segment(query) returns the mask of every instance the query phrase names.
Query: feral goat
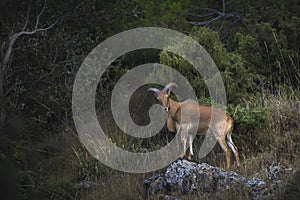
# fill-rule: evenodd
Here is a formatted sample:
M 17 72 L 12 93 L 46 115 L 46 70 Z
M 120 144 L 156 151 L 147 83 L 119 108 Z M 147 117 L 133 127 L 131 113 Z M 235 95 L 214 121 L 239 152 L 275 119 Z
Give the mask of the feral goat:
M 167 127 L 169 131 L 174 132 L 181 131 L 181 139 L 183 143 L 183 149 L 180 157 L 182 160 L 186 153 L 186 144 L 188 140 L 190 152 L 187 159 L 191 160 L 194 154 L 192 146 L 193 140 L 195 136 L 192 132 L 199 134 L 205 134 L 211 130 L 222 149 L 226 155 L 227 169 L 229 169 L 231 165 L 231 149 L 234 154 L 238 168 L 240 164 L 237 147 L 234 144 L 231 137 L 231 133 L 233 128 L 233 119 L 222 110 L 208 106 L 199 105 L 196 101 L 189 99 L 182 102 L 176 102 L 170 98 L 171 91 L 171 87 L 176 86 L 177 88 L 177 83 L 169 83 L 161 90 L 154 88 L 149 88 L 148 91 L 152 91 L 168 115 L 167 118 Z M 197 123 L 193 122 L 193 119 L 199 119 L 198 126 L 197 130 L 192 131 L 193 127 L 197 127 Z M 211 116 L 214 115 L 213 122 Z

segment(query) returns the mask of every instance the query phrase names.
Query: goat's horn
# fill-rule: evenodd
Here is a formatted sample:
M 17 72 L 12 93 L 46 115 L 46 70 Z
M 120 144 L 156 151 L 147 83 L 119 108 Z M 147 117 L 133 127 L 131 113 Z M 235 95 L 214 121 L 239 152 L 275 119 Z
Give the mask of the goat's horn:
M 153 91 L 157 96 L 159 94 L 160 90 L 155 88 L 150 88 L 146 91 L 150 92 L 148 91 Z
M 178 87 L 178 85 L 176 83 L 172 82 L 168 84 L 162 89 L 162 91 L 167 92 L 168 89 L 171 89 L 171 87 Z

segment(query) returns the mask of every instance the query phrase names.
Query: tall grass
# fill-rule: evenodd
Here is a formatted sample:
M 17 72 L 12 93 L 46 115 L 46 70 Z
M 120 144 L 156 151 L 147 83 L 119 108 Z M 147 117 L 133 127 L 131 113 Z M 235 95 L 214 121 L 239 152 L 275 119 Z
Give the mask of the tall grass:
M 271 165 L 285 165 L 299 170 L 300 156 L 300 87 L 294 88 L 290 74 L 286 74 L 286 70 L 281 70 L 285 81 L 279 85 L 261 90 L 260 93 L 253 94 L 249 102 L 249 110 L 245 109 L 241 105 L 232 107 L 231 113 L 237 122 L 233 132 L 233 138 L 239 149 L 242 162 L 242 166 L 239 170 L 233 166 L 232 169 L 244 176 L 251 177 L 267 178 L 267 168 Z M 37 179 L 28 174 L 28 179 L 33 179 L 33 190 L 51 199 L 102 199 L 106 200 L 115 199 L 144 199 L 143 179 L 165 170 L 141 174 L 133 174 L 116 171 L 104 165 L 90 155 L 80 142 L 73 126 L 71 125 L 63 131 L 66 138 L 59 144 L 62 146 L 56 154 L 56 159 L 52 158 L 46 161 L 56 168 L 49 168 L 48 173 L 41 178 Z M 151 151 L 158 149 L 167 144 L 175 136 L 164 129 L 151 139 L 139 139 L 128 136 L 120 130 L 114 122 L 109 110 L 98 109 L 99 120 L 107 136 L 118 146 L 129 151 L 138 152 L 142 150 Z M 196 152 L 193 161 L 198 162 L 206 162 L 214 166 L 225 167 L 225 156 L 217 144 L 205 159 L 199 159 Z M 185 199 L 238 199 L 242 198 L 249 199 L 246 190 L 244 194 L 236 194 L 232 192 L 227 192 L 210 196 L 201 196 L 196 192 L 186 196 L 177 195 Z M 132 107 L 134 111 L 133 119 L 137 122 L 144 125 L 148 123 L 147 108 L 155 102 L 146 102 L 147 107 L 137 107 L 134 103 L 143 101 L 143 96 L 134 98 Z M 288 196 L 292 193 L 286 191 L 299 191 L 299 173 L 293 178 L 286 180 L 286 187 L 280 191 L 280 197 Z M 98 184 L 98 187 L 80 188 L 75 186 L 82 180 L 90 181 Z M 204 137 L 197 137 L 194 142 L 194 149 L 199 150 Z M 299 69 L 298 62 L 290 57 L 293 68 Z M 257 119 L 262 119 L 260 114 L 265 114 L 267 124 L 263 124 Z M 300 70 L 293 80 L 298 80 L 300 86 Z M 152 199 L 162 199 L 164 196 L 153 196 Z M 59 167 L 59 174 L 52 175 Z M 279 67 L 288 67 L 278 63 Z M 107 107 L 101 105 L 101 109 Z M 256 110 L 261 112 L 251 112 Z

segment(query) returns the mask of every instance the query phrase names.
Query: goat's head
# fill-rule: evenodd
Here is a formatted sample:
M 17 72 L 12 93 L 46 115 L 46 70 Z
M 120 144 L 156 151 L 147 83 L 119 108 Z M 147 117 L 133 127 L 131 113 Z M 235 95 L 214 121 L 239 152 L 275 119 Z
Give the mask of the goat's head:
M 171 87 L 177 87 L 177 84 L 172 82 L 172 83 L 167 84 L 162 90 L 160 90 L 156 88 L 149 88 L 148 91 L 150 91 L 154 92 L 154 96 L 155 95 L 157 99 L 160 103 L 165 111 L 169 111 L 170 108 L 169 99 L 171 92 Z

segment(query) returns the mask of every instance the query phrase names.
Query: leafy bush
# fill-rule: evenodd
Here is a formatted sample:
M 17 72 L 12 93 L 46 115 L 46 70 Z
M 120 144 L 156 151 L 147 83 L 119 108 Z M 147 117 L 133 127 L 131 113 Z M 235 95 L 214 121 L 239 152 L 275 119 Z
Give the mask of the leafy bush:
M 256 153 L 264 151 L 269 148 L 270 149 L 272 142 L 272 137 L 269 132 L 270 132 L 269 115 L 269 111 L 266 107 L 247 108 L 238 104 L 238 105 L 229 104 L 228 109 L 228 113 L 233 118 L 235 123 L 233 132 L 234 132 L 233 136 L 241 151 L 247 153 L 248 156 L 250 152 L 251 153 Z
M 240 98 L 249 96 L 249 92 L 253 91 L 256 85 L 255 84 L 257 76 L 244 66 L 243 59 L 239 53 L 228 52 L 221 41 L 218 33 L 208 28 L 201 28 L 195 27 L 192 31 L 190 35 L 192 38 L 199 42 L 205 49 L 213 59 L 221 73 L 224 83 L 227 95 L 228 101 L 234 103 L 238 103 Z M 204 83 L 203 78 L 199 77 L 200 75 L 192 65 L 182 58 L 177 55 L 170 53 L 166 51 L 162 51 L 160 55 L 160 63 L 173 67 L 185 76 L 189 81 L 195 90 L 197 97 L 209 97 L 209 94 Z M 176 44 L 176 48 L 181 48 L 180 44 Z

